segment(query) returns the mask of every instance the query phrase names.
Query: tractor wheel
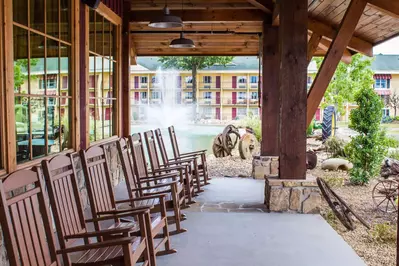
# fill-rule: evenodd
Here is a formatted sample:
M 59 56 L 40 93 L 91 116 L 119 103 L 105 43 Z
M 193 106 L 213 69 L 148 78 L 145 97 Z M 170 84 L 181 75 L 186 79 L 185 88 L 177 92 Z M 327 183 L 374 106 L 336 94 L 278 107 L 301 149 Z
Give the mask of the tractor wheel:
M 334 136 L 335 135 L 336 127 L 336 114 L 335 107 L 333 106 L 329 106 L 324 109 L 323 117 L 322 130 L 322 140 L 323 142 L 327 140 L 330 136 Z

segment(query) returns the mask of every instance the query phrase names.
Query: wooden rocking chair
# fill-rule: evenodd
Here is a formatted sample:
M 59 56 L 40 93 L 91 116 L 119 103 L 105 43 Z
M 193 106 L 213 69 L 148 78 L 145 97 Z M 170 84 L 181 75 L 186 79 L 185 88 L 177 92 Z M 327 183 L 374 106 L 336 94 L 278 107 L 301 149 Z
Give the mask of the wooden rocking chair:
M 170 243 L 170 238 L 168 229 L 167 216 L 165 201 L 166 194 L 149 195 L 137 198 L 122 200 L 115 200 L 108 162 L 109 162 L 104 146 L 93 146 L 85 151 L 81 149 L 80 154 L 86 185 L 88 189 L 88 193 L 94 225 L 97 231 L 101 228 L 99 221 L 103 220 L 111 214 L 123 213 L 143 208 L 155 207 L 149 204 L 155 199 L 159 202 L 160 207 L 157 213 L 152 213 L 150 224 L 147 225 L 147 235 L 153 240 L 158 235 L 162 235 L 162 239 L 155 247 L 154 241 L 148 241 L 151 261 L 151 265 L 155 265 L 155 260 L 154 255 L 163 255 L 176 253 L 176 250 L 172 249 Z M 145 203 L 150 205 L 140 204 L 140 207 L 120 208 L 116 205 L 129 204 L 133 204 L 134 202 Z M 117 221 L 114 226 L 115 228 L 120 226 Z M 165 250 L 160 250 L 164 246 Z
M 194 182 L 193 178 L 191 162 L 193 159 L 189 157 L 189 160 L 176 162 L 177 163 L 168 163 L 161 165 L 159 159 L 157 150 L 153 131 L 148 131 L 144 133 L 146 141 L 147 149 L 150 161 L 151 169 L 152 173 L 155 174 L 169 173 L 175 171 L 181 172 L 184 176 L 185 194 L 187 195 L 188 205 L 196 202 L 192 199 L 195 195 L 194 190 Z
M 68 209 L 72 207 L 73 213 L 63 212 L 68 215 L 69 220 L 68 224 L 63 224 L 61 228 L 57 228 L 57 234 L 61 236 L 67 231 L 71 233 L 69 239 L 80 238 L 86 238 L 86 244 L 77 246 L 65 245 L 64 238 L 60 241 L 60 249 L 56 250 L 55 242 L 48 200 L 39 168 L 34 166 L 33 170 L 23 170 L 12 173 L 0 183 L 0 219 L 10 266 L 29 265 L 45 266 L 72 265 L 134 265 L 140 257 L 145 257 L 144 265 L 150 265 L 148 259 L 148 251 L 146 247 L 146 238 L 134 237 L 129 237 L 124 230 L 119 229 L 117 233 L 123 234 L 123 237 L 113 240 L 95 243 L 89 243 L 88 238 L 116 233 L 114 231 L 86 232 L 84 224 L 77 212 L 78 210 L 72 202 L 62 202 L 68 204 Z M 63 178 L 59 178 L 57 189 L 61 191 L 66 195 L 72 195 L 71 182 Z M 144 213 L 149 212 L 148 210 L 137 212 L 142 222 Z M 54 212 L 56 227 L 60 226 L 61 222 Z M 11 196 L 13 192 L 21 189 L 25 191 L 21 194 Z M 60 253 L 64 259 L 64 264 L 60 263 L 57 257 Z M 72 252 L 75 259 L 70 259 Z
M 176 230 L 173 234 L 186 232 L 187 230 L 181 227 L 181 220 L 186 218 L 184 214 L 181 213 L 181 209 L 186 207 L 186 198 L 185 191 L 183 187 L 184 181 L 182 168 L 179 168 L 180 171 L 176 172 L 166 173 L 157 172 L 149 174 L 148 172 L 147 163 L 145 159 L 144 150 L 142 139 L 140 133 L 129 136 L 129 143 L 131 152 L 133 159 L 124 161 L 128 162 L 129 160 L 132 170 L 127 169 L 127 172 L 133 173 L 133 175 L 137 177 L 131 179 L 136 181 L 136 186 L 130 185 L 132 192 L 136 187 L 141 189 L 140 191 L 145 195 L 149 194 L 149 195 L 161 193 L 171 193 L 169 197 L 171 199 L 167 203 L 167 208 L 174 211 L 174 215 L 173 220 L 176 224 Z M 165 183 L 176 183 L 176 189 L 168 191 L 163 191 L 164 189 L 168 189 L 168 186 L 164 186 Z M 128 150 L 125 144 L 121 142 L 121 149 L 123 152 L 123 157 L 129 156 Z
M 173 150 L 174 158 L 174 160 L 178 160 L 185 159 L 195 156 L 200 156 L 201 160 L 200 159 L 201 163 L 198 166 L 198 172 L 197 174 L 202 178 L 201 182 L 201 186 L 207 185 L 211 183 L 207 182 L 212 178 L 209 178 L 208 173 L 206 158 L 206 150 L 194 151 L 186 153 L 180 153 L 180 152 L 177 139 L 175 129 L 174 131 L 174 126 L 169 126 L 168 129 L 171 142 Z
M 155 130 L 155 134 L 160 152 L 163 164 L 164 165 L 168 166 L 183 165 L 189 165 L 190 167 L 190 171 L 195 180 L 197 189 L 196 193 L 204 192 L 201 188 L 200 183 L 198 171 L 198 158 L 197 156 L 189 157 L 186 159 L 169 159 L 166 149 L 162 134 L 160 129 L 159 128 Z M 193 191 L 192 197 L 196 196 Z M 189 201 L 191 200 L 189 197 Z

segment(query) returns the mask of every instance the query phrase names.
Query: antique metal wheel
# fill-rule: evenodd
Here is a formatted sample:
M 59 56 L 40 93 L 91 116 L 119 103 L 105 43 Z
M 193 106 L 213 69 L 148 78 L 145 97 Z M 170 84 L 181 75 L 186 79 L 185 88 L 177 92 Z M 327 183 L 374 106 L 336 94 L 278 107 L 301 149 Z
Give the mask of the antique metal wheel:
M 228 125 L 223 131 L 223 133 L 218 135 L 214 140 L 212 149 L 215 156 L 216 157 L 225 157 L 231 155 L 232 155 L 232 151 L 236 146 L 240 138 L 240 135 L 238 130 L 235 126 L 231 125 Z
M 332 210 L 335 215 L 348 230 L 354 230 L 355 228 L 354 221 L 351 214 L 359 220 L 366 228 L 370 229 L 370 227 L 366 221 L 364 220 L 349 207 L 344 200 L 339 197 L 322 178 L 317 178 L 317 183 L 323 196 Z
M 397 203 L 396 201 L 398 197 L 398 182 L 394 180 L 388 179 L 384 180 L 380 180 L 375 186 L 372 191 L 372 194 L 373 202 L 376 208 L 377 209 L 387 213 L 391 213 L 399 211 L 398 210 Z
M 213 152 L 216 158 L 223 157 L 227 156 L 227 152 L 225 150 L 223 145 L 222 134 L 220 134 L 215 137 L 212 148 Z

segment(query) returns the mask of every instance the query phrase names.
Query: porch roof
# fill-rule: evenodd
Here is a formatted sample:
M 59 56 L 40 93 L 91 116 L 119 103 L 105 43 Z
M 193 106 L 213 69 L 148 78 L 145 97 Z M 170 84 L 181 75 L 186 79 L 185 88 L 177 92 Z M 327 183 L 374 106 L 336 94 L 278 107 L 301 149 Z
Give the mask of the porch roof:
M 144 0 L 131 1 L 130 24 L 130 29 L 134 46 L 133 50 L 137 56 L 176 55 L 259 55 L 259 36 L 262 32 L 262 24 L 264 20 L 277 26 L 279 22 L 279 12 L 274 0 L 196 0 L 184 1 L 184 12 L 181 11 L 182 5 L 180 0 L 171 0 L 167 3 L 173 14 L 183 17 L 185 36 L 194 40 L 196 45 L 195 49 L 175 49 L 169 48 L 169 44 L 172 39 L 179 37 L 180 28 L 162 30 L 148 27 L 148 22 L 160 14 L 165 2 L 161 0 L 148 1 Z M 399 34 L 399 2 L 388 0 L 367 0 L 368 4 L 357 26 L 353 37 L 348 47 L 351 53 L 361 52 L 372 57 L 372 47 Z M 310 0 L 308 6 L 309 16 L 308 25 L 309 33 L 315 32 L 321 35 L 327 42 L 333 39 L 349 5 L 350 0 Z M 323 55 L 326 53 L 323 42 L 315 55 Z

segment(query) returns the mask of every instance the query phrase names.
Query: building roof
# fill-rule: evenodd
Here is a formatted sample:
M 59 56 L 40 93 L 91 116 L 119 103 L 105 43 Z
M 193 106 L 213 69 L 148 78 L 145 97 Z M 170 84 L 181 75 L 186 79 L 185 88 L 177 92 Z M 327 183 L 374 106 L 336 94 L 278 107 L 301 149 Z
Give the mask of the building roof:
M 375 73 L 380 74 L 399 74 L 399 55 L 386 55 L 378 54 L 380 55 L 375 55 L 375 59 L 372 63 L 372 69 Z
M 199 72 L 215 71 L 224 73 L 225 72 L 237 73 L 240 72 L 252 72 L 257 73 L 259 69 L 259 61 L 258 57 L 254 56 L 238 56 L 234 57 L 233 61 L 229 64 L 225 66 L 221 65 L 215 65 L 211 67 L 206 68 Z M 132 72 L 153 72 L 157 71 L 157 69 L 162 67 L 162 64 L 158 61 L 159 57 L 138 57 L 137 61 L 138 65 L 132 68 Z M 313 62 L 309 65 L 308 72 L 313 73 L 317 72 L 317 70 L 315 62 Z M 136 71 L 135 69 L 141 69 Z

